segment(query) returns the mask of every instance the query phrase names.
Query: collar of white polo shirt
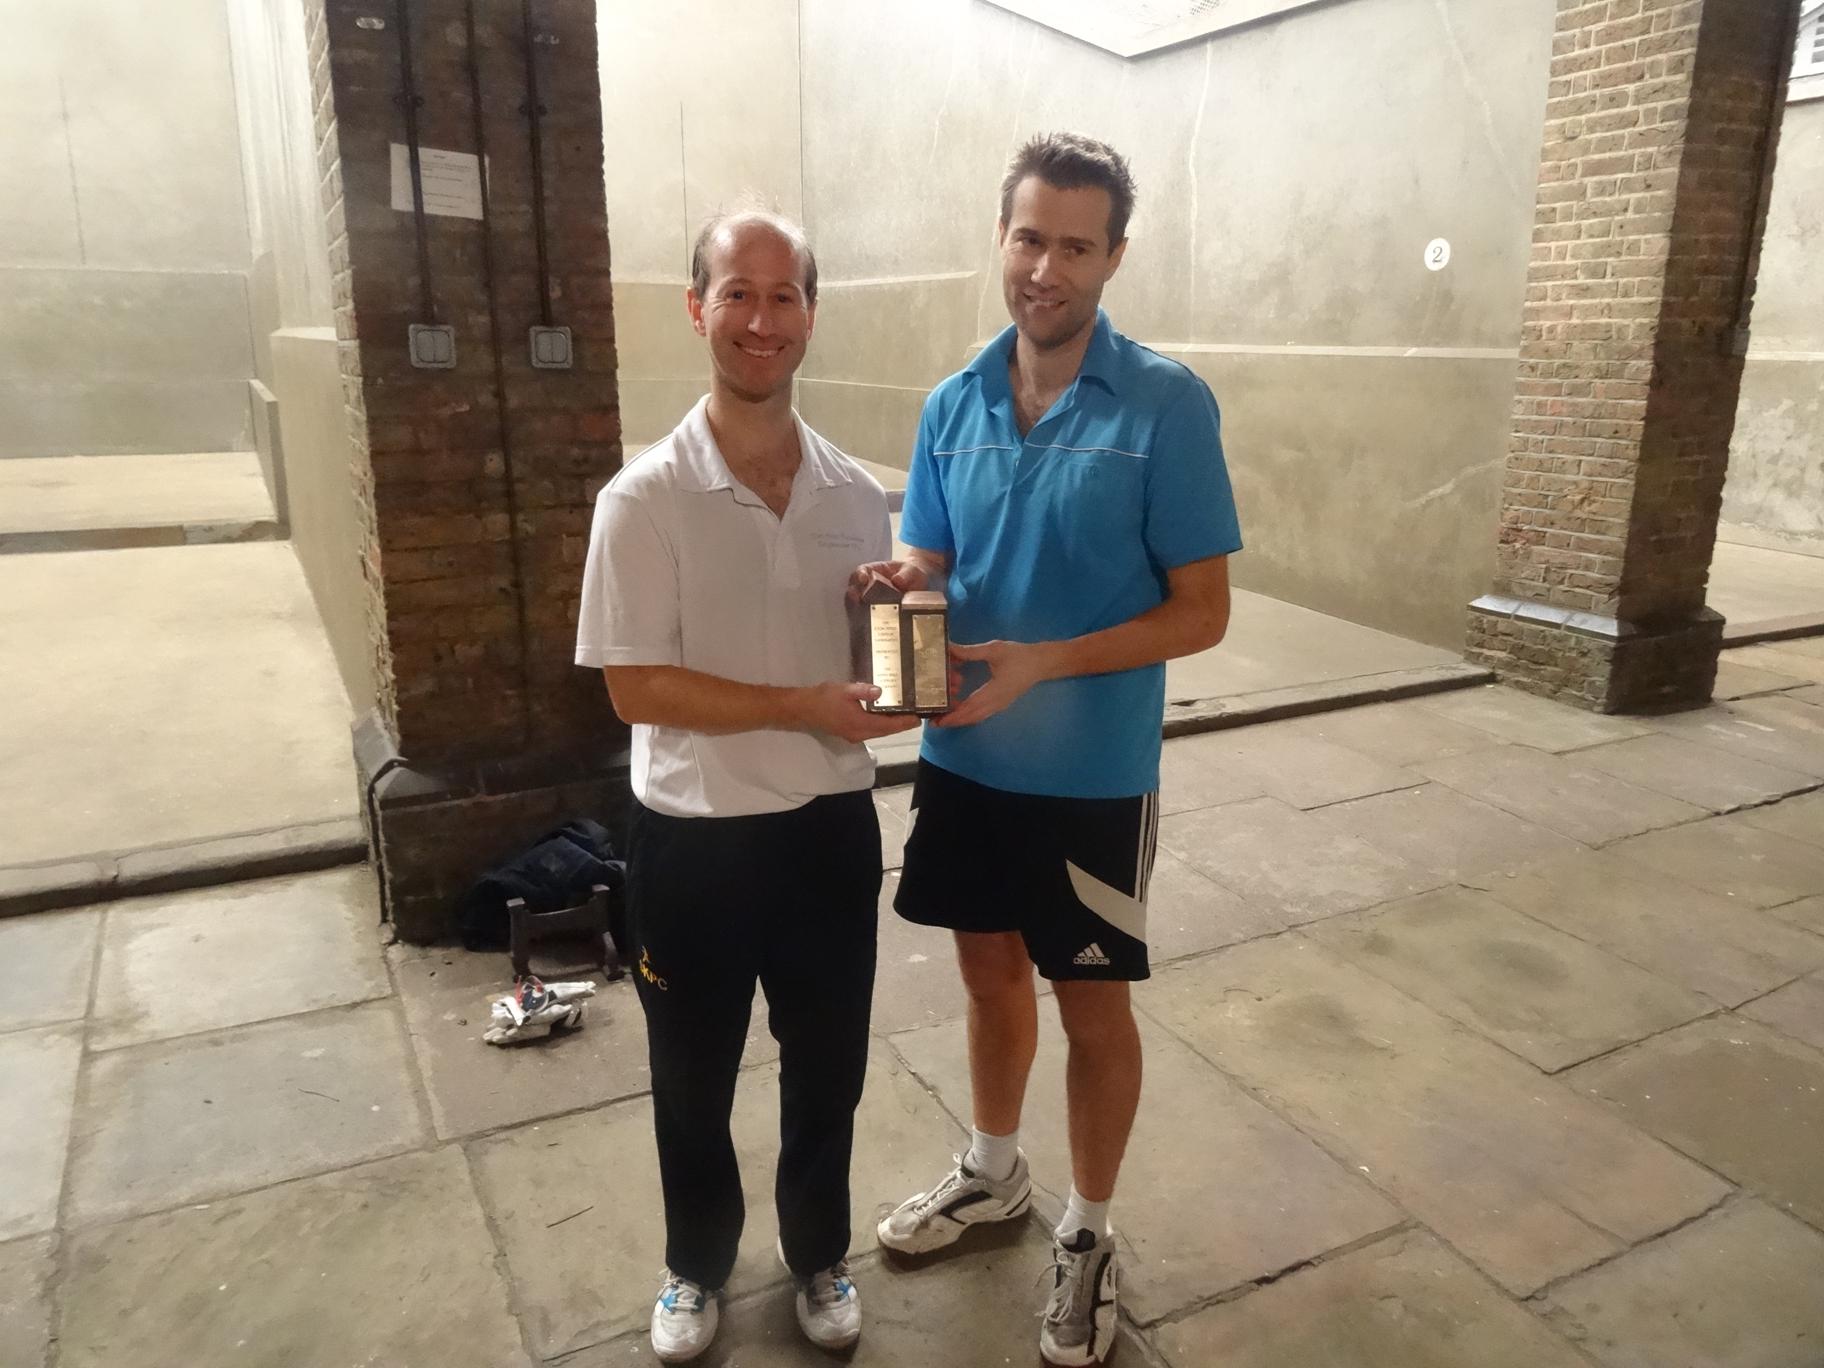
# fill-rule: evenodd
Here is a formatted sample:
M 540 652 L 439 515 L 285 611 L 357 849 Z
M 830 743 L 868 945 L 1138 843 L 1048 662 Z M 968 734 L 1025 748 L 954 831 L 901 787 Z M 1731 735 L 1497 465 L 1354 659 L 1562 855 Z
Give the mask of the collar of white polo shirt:
M 763 506 L 762 499 L 733 476 L 708 424 L 706 396 L 694 407 L 681 424 L 677 434 L 686 439 L 676 443 L 678 488 L 698 494 L 730 489 L 737 503 Z M 826 455 L 817 442 L 812 440 L 802 419 L 794 412 L 793 417 L 801 455 L 800 469 L 794 480 L 794 490 L 808 486 L 821 489 L 850 484 L 850 474 Z

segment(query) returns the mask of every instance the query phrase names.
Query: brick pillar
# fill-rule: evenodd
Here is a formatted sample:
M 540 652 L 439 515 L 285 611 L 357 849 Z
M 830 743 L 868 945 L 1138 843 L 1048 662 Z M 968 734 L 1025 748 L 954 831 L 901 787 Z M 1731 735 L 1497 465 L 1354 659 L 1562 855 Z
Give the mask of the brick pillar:
M 482 869 L 561 821 L 585 814 L 615 823 L 625 802 L 625 735 L 609 709 L 599 675 L 569 663 L 593 498 L 620 461 L 594 0 L 533 0 L 532 13 L 539 104 L 552 322 L 571 329 L 571 368 L 534 368 L 527 331 L 542 320 L 525 38 L 518 0 L 473 0 L 474 43 L 464 0 L 305 0 L 355 501 L 363 531 L 363 568 L 379 705 L 355 727 L 355 748 L 371 845 L 399 934 L 418 942 L 446 933 L 455 901 Z M 418 140 L 434 183 L 436 153 L 486 153 L 487 217 L 425 216 L 423 273 L 413 213 L 393 208 L 392 146 L 408 142 L 399 20 L 406 10 Z M 450 327 L 455 365 L 445 369 L 414 366 L 407 331 L 419 323 Z
M 1710 697 L 1723 621 L 1703 604 L 1746 343 L 1742 325 L 1751 295 L 1797 6 L 1782 0 L 1559 0 L 1512 433 L 1508 451 L 1494 591 L 1471 605 L 1468 655 L 1520 687 L 1604 711 L 1667 709 L 1701 704 Z

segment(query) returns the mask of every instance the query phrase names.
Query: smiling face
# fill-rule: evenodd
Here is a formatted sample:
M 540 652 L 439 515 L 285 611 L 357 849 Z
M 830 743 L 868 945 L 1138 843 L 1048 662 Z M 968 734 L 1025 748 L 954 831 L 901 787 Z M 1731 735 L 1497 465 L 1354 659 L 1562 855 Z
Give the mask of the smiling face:
M 1045 351 L 1070 343 L 1093 325 L 1103 288 L 1115 273 L 1125 252 L 1126 241 L 1111 246 L 1108 236 L 1112 201 L 1108 192 L 1098 187 L 1061 189 L 1032 174 L 1013 190 L 1007 217 L 1000 225 L 998 239 L 1002 254 L 1004 299 L 1011 317 L 1023 340 Z
M 804 261 L 794 242 L 764 220 L 736 221 L 717 234 L 707 249 L 708 281 L 702 295 L 694 288 L 687 292 L 687 308 L 696 331 L 708 340 L 718 383 L 733 395 L 748 402 L 761 402 L 787 391 L 814 327 L 815 306 L 806 298 Z

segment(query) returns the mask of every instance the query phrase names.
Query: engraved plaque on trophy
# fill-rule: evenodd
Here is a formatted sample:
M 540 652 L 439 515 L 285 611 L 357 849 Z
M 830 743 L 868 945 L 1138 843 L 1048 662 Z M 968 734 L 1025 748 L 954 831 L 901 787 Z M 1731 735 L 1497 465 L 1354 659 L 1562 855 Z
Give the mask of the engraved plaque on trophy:
M 855 680 L 879 687 L 880 697 L 862 705 L 872 712 L 932 716 L 950 710 L 947 605 L 944 595 L 930 590 L 903 593 L 883 577 L 875 576 L 850 610 L 852 659 Z

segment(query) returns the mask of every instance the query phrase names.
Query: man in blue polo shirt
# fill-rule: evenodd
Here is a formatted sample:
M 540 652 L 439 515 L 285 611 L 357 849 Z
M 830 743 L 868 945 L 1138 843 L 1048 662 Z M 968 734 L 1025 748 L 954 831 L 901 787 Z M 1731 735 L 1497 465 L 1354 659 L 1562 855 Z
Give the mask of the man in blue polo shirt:
M 919 1254 L 953 1243 L 969 1225 L 1019 1216 L 1030 1205 L 1031 1179 L 1016 1134 L 1038 1034 L 1033 968 L 1052 982 L 1069 1047 L 1067 1086 L 1073 1186 L 1055 1244 L 1053 1285 L 1039 1344 L 1048 1363 L 1077 1366 L 1102 1361 L 1115 1334 L 1116 1269 L 1107 1209 L 1140 1096 L 1141 1053 L 1128 984 L 1148 977 L 1145 902 L 1155 847 L 1165 660 L 1211 648 L 1224 636 L 1230 608 L 1226 557 L 1241 547 L 1211 392 L 1191 371 L 1121 336 L 1097 304 L 1123 258 L 1135 189 L 1125 161 L 1108 145 L 1072 133 L 1036 137 L 1015 156 L 1002 186 L 998 233 L 1005 299 L 1013 324 L 927 399 L 917 436 L 901 529 L 910 559 L 883 567 L 905 590 L 947 581 L 955 653 L 975 689 L 924 734 L 897 912 L 911 921 L 953 929 L 968 997 L 974 1131 L 969 1151 L 937 1186 L 908 1200 L 878 1225 L 883 1245 Z

